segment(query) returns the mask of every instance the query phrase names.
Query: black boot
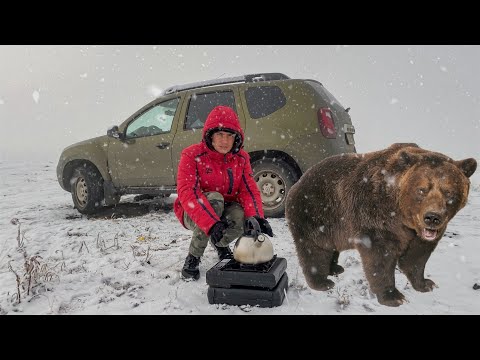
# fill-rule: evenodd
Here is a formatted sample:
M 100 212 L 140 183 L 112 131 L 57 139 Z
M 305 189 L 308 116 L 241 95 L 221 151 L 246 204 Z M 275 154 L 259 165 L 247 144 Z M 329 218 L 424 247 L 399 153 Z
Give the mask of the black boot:
M 187 257 L 186 257 L 184 265 L 182 269 L 182 273 L 183 277 L 189 279 L 189 278 L 193 278 L 194 280 L 198 280 L 200 276 L 199 268 L 200 258 L 201 257 L 196 257 L 190 254 L 189 253 Z
M 215 248 L 218 254 L 220 260 L 228 259 L 232 259 L 233 258 L 233 254 L 229 247 L 230 246 L 224 247 L 220 247 L 216 245 L 214 245 Z

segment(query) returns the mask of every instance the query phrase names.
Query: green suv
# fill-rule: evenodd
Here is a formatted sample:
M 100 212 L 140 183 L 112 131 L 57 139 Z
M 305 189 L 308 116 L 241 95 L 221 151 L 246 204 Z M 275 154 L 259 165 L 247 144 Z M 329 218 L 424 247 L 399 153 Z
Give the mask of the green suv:
M 324 158 L 341 153 L 355 152 L 354 134 L 355 130 L 348 112 L 319 81 L 304 79 L 292 79 L 281 73 L 265 73 L 226 78 L 170 87 L 162 95 L 141 108 L 119 125 L 111 127 L 105 135 L 71 145 L 63 150 L 57 168 L 57 176 L 61 187 L 72 194 L 74 206 L 80 213 L 89 214 L 95 213 L 100 207 L 116 205 L 123 194 L 169 195 L 176 192 L 177 167 L 182 149 L 201 140 L 203 124 L 208 114 L 215 106 L 224 105 L 232 107 L 237 113 L 245 134 L 245 149 L 250 155 L 254 176 L 261 193 L 266 217 L 280 217 L 284 215 L 286 195 L 291 187 L 307 169 Z

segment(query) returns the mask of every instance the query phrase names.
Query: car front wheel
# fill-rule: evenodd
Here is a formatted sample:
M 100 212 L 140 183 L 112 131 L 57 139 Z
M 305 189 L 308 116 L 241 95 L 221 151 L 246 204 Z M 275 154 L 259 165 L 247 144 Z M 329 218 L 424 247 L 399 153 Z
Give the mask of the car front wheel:
M 96 168 L 89 165 L 77 167 L 73 173 L 71 181 L 71 193 L 74 206 L 81 214 L 92 214 L 102 207 L 102 201 L 104 196 L 103 189 L 103 179 Z
M 252 168 L 255 180 L 260 191 L 262 199 L 263 209 L 266 217 L 283 217 L 285 212 L 285 200 L 289 190 L 297 180 L 297 176 L 292 167 L 282 160 L 263 159 L 252 162 Z

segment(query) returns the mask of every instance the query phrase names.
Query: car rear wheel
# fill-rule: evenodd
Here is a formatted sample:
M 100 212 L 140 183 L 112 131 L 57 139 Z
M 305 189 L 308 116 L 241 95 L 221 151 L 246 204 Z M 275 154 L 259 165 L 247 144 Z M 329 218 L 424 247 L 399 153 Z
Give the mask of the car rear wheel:
M 262 199 L 263 209 L 266 217 L 283 217 L 285 212 L 285 202 L 288 192 L 292 186 L 297 180 L 298 177 L 292 167 L 282 160 L 264 159 L 252 162 L 252 168 L 255 180 L 260 191 Z
M 102 207 L 102 201 L 104 197 L 103 186 L 103 179 L 97 169 L 90 165 L 77 167 L 74 171 L 71 181 L 71 193 L 74 206 L 81 214 L 92 214 Z

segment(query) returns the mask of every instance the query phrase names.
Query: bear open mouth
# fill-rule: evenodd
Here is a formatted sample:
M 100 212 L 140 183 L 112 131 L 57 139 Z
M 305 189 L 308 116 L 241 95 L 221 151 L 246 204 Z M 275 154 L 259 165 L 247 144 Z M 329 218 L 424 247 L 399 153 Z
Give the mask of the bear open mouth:
M 422 231 L 422 238 L 426 240 L 434 240 L 437 236 L 438 231 L 434 229 L 432 229 L 424 228 Z

